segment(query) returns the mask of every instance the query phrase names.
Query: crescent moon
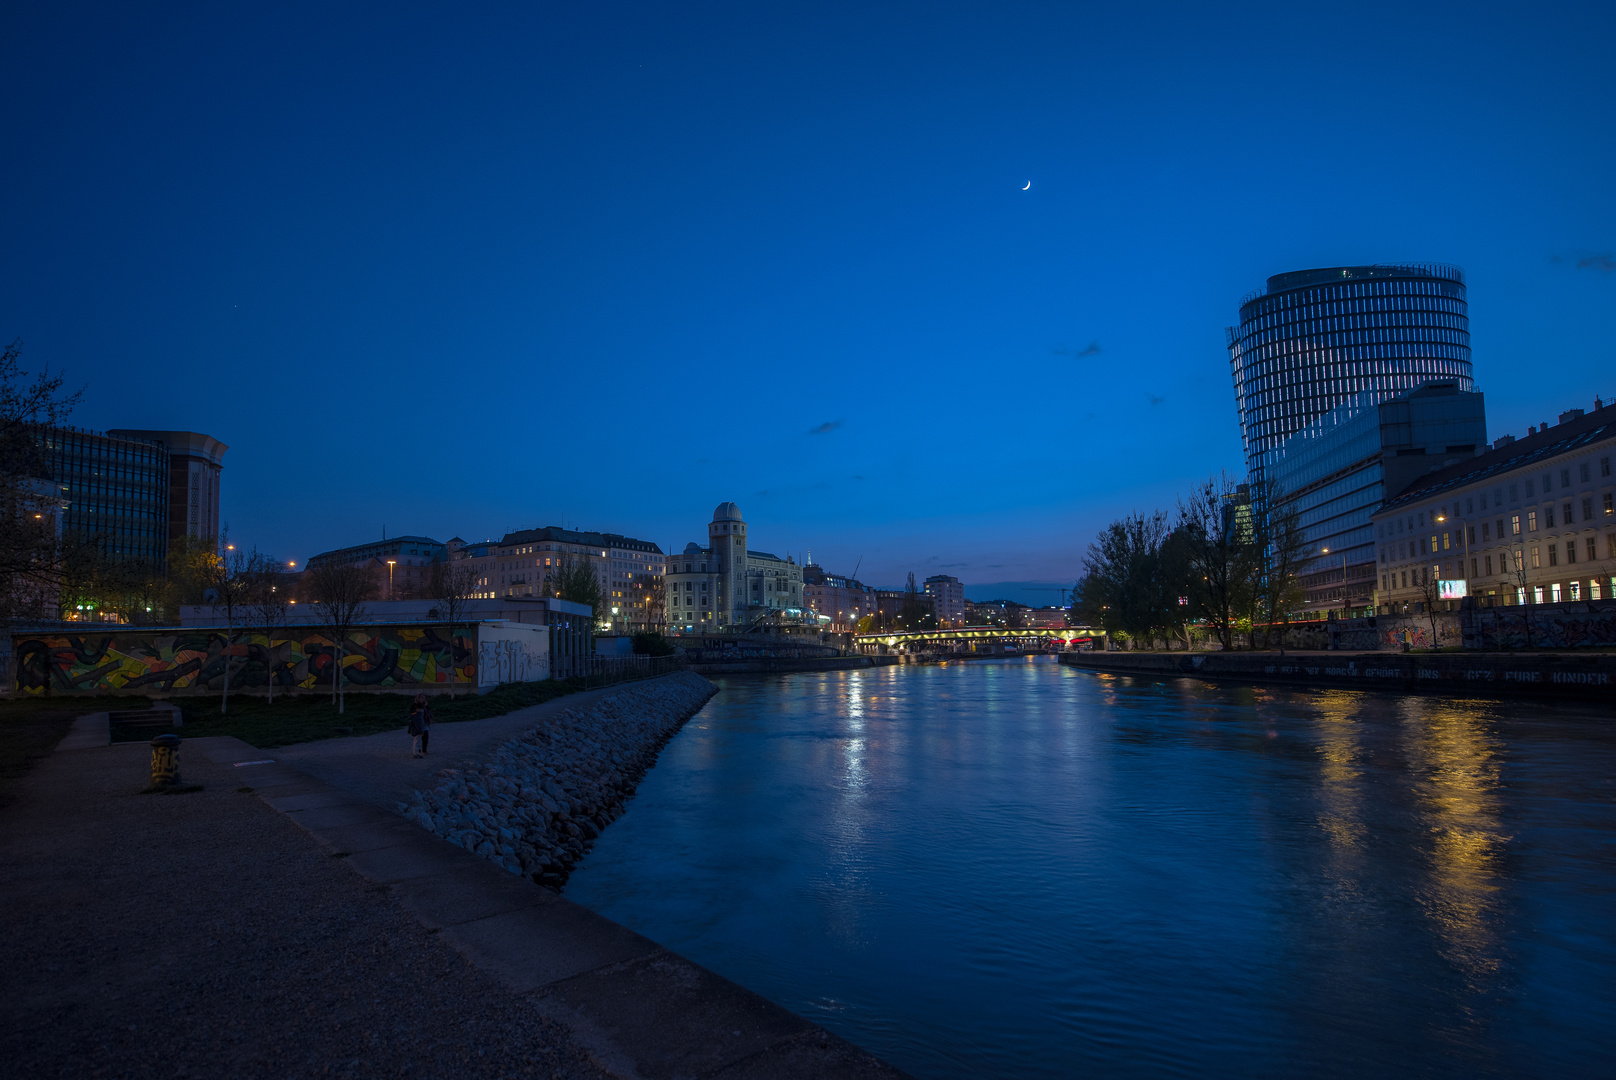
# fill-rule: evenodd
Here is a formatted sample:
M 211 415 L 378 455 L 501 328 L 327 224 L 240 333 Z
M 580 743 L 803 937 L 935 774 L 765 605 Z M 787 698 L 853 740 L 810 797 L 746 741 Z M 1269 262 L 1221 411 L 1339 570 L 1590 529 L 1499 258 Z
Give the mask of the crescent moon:
M 1030 179 L 1025 186 L 1020 190 L 1029 190 L 1031 185 Z

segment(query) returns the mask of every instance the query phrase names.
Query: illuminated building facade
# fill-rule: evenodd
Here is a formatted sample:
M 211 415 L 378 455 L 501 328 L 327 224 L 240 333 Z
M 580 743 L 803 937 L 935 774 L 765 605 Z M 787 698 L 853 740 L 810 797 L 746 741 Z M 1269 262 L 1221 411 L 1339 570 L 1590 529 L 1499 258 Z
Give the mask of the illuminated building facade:
M 1533 427 L 1525 438 L 1502 437 L 1486 453 L 1420 478 L 1390 499 L 1374 516 L 1380 611 L 1403 613 L 1434 603 L 1440 611 L 1455 608 L 1463 596 L 1473 596 L 1484 606 L 1611 600 L 1616 581 L 1616 407 L 1596 401 L 1593 413 L 1569 409 L 1554 426 Z
M 1460 268 L 1438 264 L 1378 264 L 1301 270 L 1276 275 L 1241 303 L 1239 325 L 1227 331 L 1229 356 L 1250 485 L 1251 512 L 1261 514 L 1267 490 L 1298 506 L 1313 558 L 1301 573 L 1306 612 L 1369 613 L 1377 577 L 1371 513 L 1421 474 L 1474 457 L 1487 443 L 1482 396 L 1474 392 L 1465 280 Z
M 781 618 L 801 619 L 804 607 L 803 569 L 789 555 L 783 559 L 771 553 L 748 549 L 748 528 L 735 502 L 719 504 L 708 527 L 709 543 L 705 548 L 691 542 L 683 551 L 668 556 L 665 584 L 667 623 L 671 629 L 688 632 L 734 632 L 747 630 L 756 622 Z
M 1302 270 L 1276 275 L 1240 304 L 1240 324 L 1227 330 L 1229 356 L 1249 478 L 1255 484 L 1264 477 L 1265 456 L 1326 414 L 1351 401 L 1365 408 L 1434 381 L 1454 383 L 1460 391 L 1474 390 L 1465 282 L 1460 268 L 1436 264 L 1393 264 Z

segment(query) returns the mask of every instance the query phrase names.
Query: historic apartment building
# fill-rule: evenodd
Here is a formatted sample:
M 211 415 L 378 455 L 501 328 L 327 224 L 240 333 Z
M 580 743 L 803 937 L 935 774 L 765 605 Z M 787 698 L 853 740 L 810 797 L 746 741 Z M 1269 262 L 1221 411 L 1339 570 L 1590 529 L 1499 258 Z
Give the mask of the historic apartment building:
M 828 629 L 838 633 L 855 632 L 861 618 L 876 613 L 876 590 L 851 577 L 831 574 L 810 561 L 802 567 L 804 604 L 817 615 L 829 620 Z
M 358 564 L 365 568 L 375 582 L 377 597 L 384 600 L 429 599 L 433 564 L 446 560 L 448 548 L 446 544 L 424 536 L 405 535 L 320 553 L 307 559 L 306 570 L 337 564 Z
M 1488 452 L 1418 479 L 1384 504 L 1373 516 L 1379 571 L 1377 611 L 1411 612 L 1432 601 L 1441 609 L 1455 608 L 1464 596 L 1475 596 L 1483 606 L 1612 599 L 1616 569 L 1616 484 L 1612 466 L 1616 453 L 1616 407 L 1596 400 L 1593 413 L 1571 409 L 1553 426 L 1532 427 L 1525 438 L 1501 437 Z
M 668 627 L 685 632 L 727 632 L 742 631 L 761 621 L 801 618 L 804 609 L 803 570 L 789 555 L 783 559 L 771 553 L 749 550 L 746 524 L 736 503 L 726 501 L 718 506 L 708 527 L 709 544 L 703 548 L 692 542 L 683 551 L 668 557 L 665 588 Z
M 484 598 L 554 597 L 564 559 L 586 563 L 597 577 L 606 610 L 596 613 L 597 624 L 610 626 L 612 632 L 631 633 L 663 628 L 661 595 L 666 559 L 658 544 L 618 534 L 580 531 L 549 526 L 509 533 L 497 542 L 468 543 L 451 540 L 450 561 L 469 564 L 477 574 L 476 597 Z

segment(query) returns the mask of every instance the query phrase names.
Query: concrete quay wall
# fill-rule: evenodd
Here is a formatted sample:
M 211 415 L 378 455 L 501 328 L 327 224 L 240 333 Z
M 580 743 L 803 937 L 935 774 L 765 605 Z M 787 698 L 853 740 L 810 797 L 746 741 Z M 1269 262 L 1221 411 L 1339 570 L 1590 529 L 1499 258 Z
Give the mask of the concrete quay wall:
M 1292 653 L 1215 653 L 1078 652 L 1060 654 L 1060 664 L 1094 671 L 1145 677 L 1184 677 L 1306 687 L 1327 686 L 1423 693 L 1528 696 L 1540 699 L 1593 701 L 1616 705 L 1616 654 L 1523 653 Z

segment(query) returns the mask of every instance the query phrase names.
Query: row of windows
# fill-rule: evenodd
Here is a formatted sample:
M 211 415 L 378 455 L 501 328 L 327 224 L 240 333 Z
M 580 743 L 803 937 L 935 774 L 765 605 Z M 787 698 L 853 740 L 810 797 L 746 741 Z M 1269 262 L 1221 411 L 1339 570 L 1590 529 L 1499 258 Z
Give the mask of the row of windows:
M 1421 566 L 1390 571 L 1381 575 L 1382 588 L 1408 588 L 1428 582 L 1432 571 L 1453 578 L 1480 578 L 1517 574 L 1527 571 L 1599 561 L 1599 542 L 1596 536 L 1582 538 L 1481 555 L 1469 557 L 1469 575 L 1465 574 L 1466 562 L 1464 558 L 1430 567 Z M 1606 535 L 1606 558 L 1616 558 L 1616 533 Z
M 1540 528 L 1551 529 L 1556 527 L 1556 506 L 1548 505 L 1540 510 L 1532 509 L 1522 514 L 1509 514 L 1506 533 L 1506 518 L 1500 517 L 1494 521 L 1483 521 L 1480 525 L 1479 541 L 1483 543 L 1518 536 L 1525 532 L 1537 532 Z M 1412 557 L 1425 553 L 1425 544 L 1429 543 L 1431 553 L 1458 547 L 1462 541 L 1472 545 L 1478 544 L 1477 525 L 1468 525 L 1462 530 L 1456 529 L 1443 531 L 1417 541 L 1400 541 L 1389 548 L 1383 547 L 1381 562 L 1388 562 L 1387 550 L 1392 551 L 1392 558 Z M 1585 523 L 1616 515 L 1616 500 L 1611 493 L 1604 493 L 1598 505 L 1592 495 L 1581 498 L 1581 520 Z M 1567 500 L 1560 507 L 1559 521 L 1564 525 L 1576 524 L 1576 503 Z
M 1434 522 L 1451 514 L 1460 516 L 1462 500 L 1464 514 L 1473 516 L 1477 511 L 1477 500 L 1482 512 L 1488 511 L 1490 493 L 1494 509 L 1507 504 L 1519 503 L 1523 489 L 1526 498 L 1533 498 L 1539 492 L 1546 495 L 1556 490 L 1555 481 L 1558 476 L 1560 490 L 1570 489 L 1576 483 L 1592 483 L 1595 476 L 1595 461 L 1588 460 L 1556 469 L 1551 468 L 1518 482 L 1496 485 L 1490 490 L 1425 511 L 1412 512 L 1381 524 L 1379 535 L 1386 536 L 1424 526 L 1427 516 Z M 1612 457 L 1604 456 L 1597 461 L 1597 474 L 1600 480 L 1612 476 Z M 1592 518 L 1593 495 L 1582 496 L 1584 521 Z M 1604 493 L 1602 497 L 1604 513 L 1612 513 L 1612 494 Z M 1563 503 L 1565 521 L 1573 520 L 1572 501 Z M 1545 509 L 1547 521 L 1553 525 L 1553 505 Z M 1535 520 L 1536 510 L 1530 510 L 1529 514 Z
M 1322 320 L 1281 330 L 1265 331 L 1242 343 L 1242 353 L 1266 360 L 1315 351 L 1321 347 L 1332 347 L 1406 343 L 1438 343 L 1468 349 L 1471 337 L 1466 329 L 1438 325 L 1386 326 L 1363 322 L 1358 316 L 1339 320 Z M 1338 321 L 1347 325 L 1331 325 Z
M 1616 579 L 1593 577 L 1586 582 L 1586 590 L 1583 582 L 1574 581 L 1527 587 L 1516 586 L 1514 590 L 1516 605 L 1523 605 L 1528 602 L 1527 597 L 1530 591 L 1531 602 L 1536 604 L 1570 602 L 1616 598 Z
M 1406 303 L 1428 305 L 1456 305 L 1462 308 L 1465 303 L 1464 287 L 1461 283 L 1438 280 L 1398 280 L 1343 282 L 1308 289 L 1278 293 L 1254 300 L 1243 308 L 1251 308 L 1251 314 L 1242 318 L 1256 319 L 1287 311 L 1305 311 L 1349 302 L 1360 299 L 1396 300 Z
M 1362 299 L 1348 299 L 1314 302 L 1257 314 L 1241 324 L 1241 337 L 1323 320 L 1359 318 L 1396 321 L 1405 320 L 1404 325 L 1416 321 L 1452 320 L 1449 325 L 1467 327 L 1467 304 L 1462 300 L 1404 295 L 1377 301 Z

